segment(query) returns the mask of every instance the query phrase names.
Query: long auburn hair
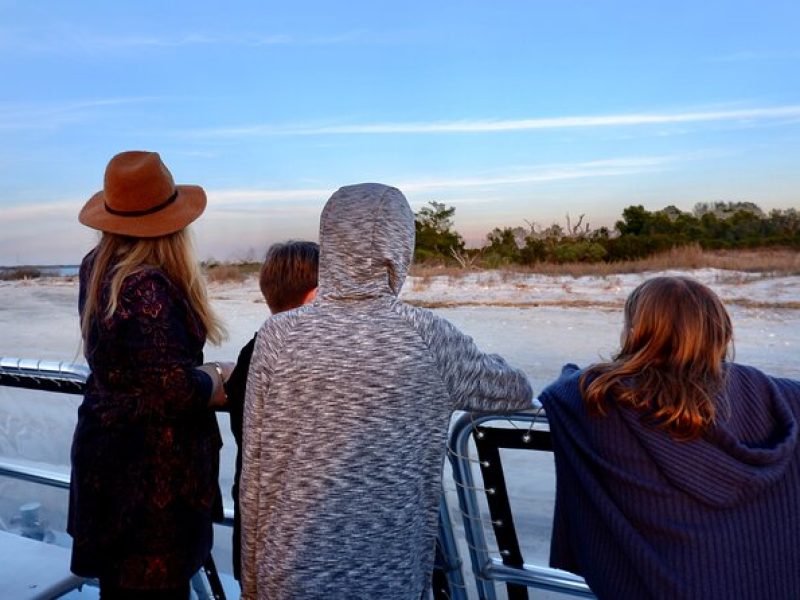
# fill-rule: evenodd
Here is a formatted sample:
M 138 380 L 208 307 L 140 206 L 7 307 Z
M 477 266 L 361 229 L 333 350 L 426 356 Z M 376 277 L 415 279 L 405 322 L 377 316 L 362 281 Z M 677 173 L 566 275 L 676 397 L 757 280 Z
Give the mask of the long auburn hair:
M 640 284 L 630 295 L 625 303 L 621 351 L 611 361 L 591 366 L 581 377 L 581 391 L 590 414 L 606 415 L 606 402 L 612 401 L 641 413 L 646 422 L 665 430 L 676 440 L 696 439 L 713 424 L 720 412 L 725 410 L 721 392 L 725 381 L 724 360 L 732 354 L 732 327 L 729 315 L 716 294 L 703 284 L 686 277 L 657 277 Z
M 148 266 L 160 268 L 172 283 L 180 289 L 206 330 L 207 339 L 214 344 L 220 343 L 228 336 L 224 326 L 210 306 L 189 231 L 185 228 L 177 232 L 154 238 L 135 238 L 104 232 L 97 246 L 81 318 L 82 340 L 87 340 L 93 318 L 109 319 L 118 307 L 120 292 L 125 279 Z M 112 273 L 107 306 L 101 306 L 102 284 L 110 268 Z

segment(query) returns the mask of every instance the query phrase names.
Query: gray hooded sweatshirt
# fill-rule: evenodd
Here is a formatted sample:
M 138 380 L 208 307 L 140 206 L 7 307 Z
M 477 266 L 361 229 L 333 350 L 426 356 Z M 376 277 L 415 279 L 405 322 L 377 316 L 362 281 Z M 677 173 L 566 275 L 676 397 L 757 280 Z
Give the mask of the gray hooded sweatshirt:
M 497 356 L 481 353 L 471 339 L 431 312 L 403 304 L 397 298 L 410 264 L 414 245 L 414 215 L 400 190 L 378 184 L 363 184 L 340 188 L 327 203 L 321 215 L 319 289 L 315 304 L 269 318 L 259 331 L 248 379 L 245 406 L 243 471 L 240 492 L 242 520 L 242 597 L 246 599 L 384 598 L 418 600 L 431 579 L 442 471 L 449 422 L 453 410 L 512 411 L 531 407 L 532 391 L 525 375 Z

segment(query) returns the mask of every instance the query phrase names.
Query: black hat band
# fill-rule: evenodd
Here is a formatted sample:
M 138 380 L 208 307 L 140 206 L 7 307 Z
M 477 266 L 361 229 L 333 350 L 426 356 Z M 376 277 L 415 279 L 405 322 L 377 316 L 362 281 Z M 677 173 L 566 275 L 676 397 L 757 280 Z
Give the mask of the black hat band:
M 128 217 L 134 217 L 143 216 L 157 212 L 165 208 L 174 202 L 177 198 L 178 194 L 177 188 L 174 193 L 162 203 L 145 210 L 127 211 L 122 211 L 111 208 L 104 200 L 104 205 L 107 212 L 117 216 Z

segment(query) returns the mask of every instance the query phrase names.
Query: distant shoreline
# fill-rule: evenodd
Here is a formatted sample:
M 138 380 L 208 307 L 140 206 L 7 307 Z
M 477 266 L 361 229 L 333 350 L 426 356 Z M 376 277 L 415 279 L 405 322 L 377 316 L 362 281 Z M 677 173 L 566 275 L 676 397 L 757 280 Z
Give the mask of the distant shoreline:
M 78 275 L 80 265 L 60 264 L 62 265 L 0 265 L 0 279 L 7 279 L 9 275 L 18 273 L 24 276 L 27 272 L 35 277 L 68 277 Z

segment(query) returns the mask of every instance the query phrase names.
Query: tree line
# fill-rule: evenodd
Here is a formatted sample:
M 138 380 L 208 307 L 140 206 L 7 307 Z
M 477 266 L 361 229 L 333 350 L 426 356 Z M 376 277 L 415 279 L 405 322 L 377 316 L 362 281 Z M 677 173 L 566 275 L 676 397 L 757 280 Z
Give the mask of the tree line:
M 674 206 L 650 212 L 641 205 L 627 206 L 613 228 L 603 227 L 592 229 L 581 214 L 574 222 L 567 216 L 565 226 L 557 224 L 541 227 L 526 221 L 524 226 L 495 228 L 487 234 L 483 248 L 466 249 L 462 236 L 454 230 L 455 208 L 432 200 L 416 213 L 416 238 L 415 259 L 420 262 L 439 261 L 455 261 L 466 267 L 480 262 L 481 266 L 492 267 L 508 264 L 530 265 L 541 262 L 561 263 L 578 262 L 609 262 L 639 259 L 685 245 L 698 244 L 705 249 L 738 249 L 776 246 L 800 248 L 800 214 L 795 208 L 771 210 L 768 214 L 752 202 L 720 202 L 696 204 L 691 212 L 682 211 Z

